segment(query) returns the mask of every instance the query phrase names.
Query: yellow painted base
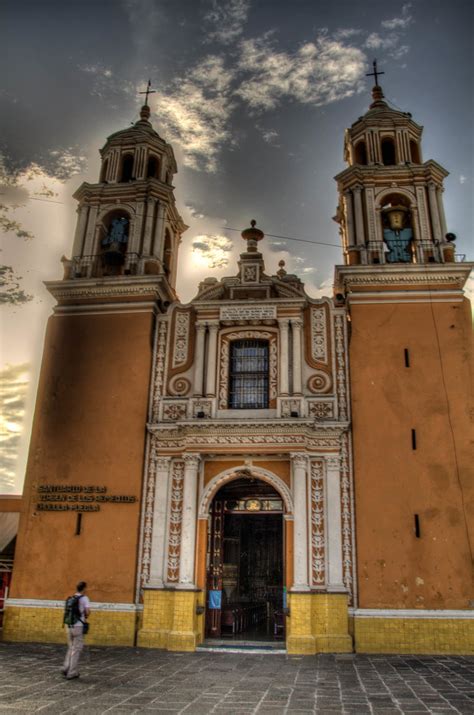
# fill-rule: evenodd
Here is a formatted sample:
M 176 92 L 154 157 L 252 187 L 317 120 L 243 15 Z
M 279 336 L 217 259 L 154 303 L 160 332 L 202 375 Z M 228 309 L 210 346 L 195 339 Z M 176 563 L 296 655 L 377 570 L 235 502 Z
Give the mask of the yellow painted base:
M 48 608 L 7 606 L 4 615 L 3 640 L 21 642 L 42 642 L 65 643 L 66 639 L 63 623 L 63 608 Z M 89 618 L 90 630 L 86 637 L 86 643 L 93 645 L 99 645 L 134 646 L 136 613 L 132 611 L 128 612 L 100 611 L 92 612 Z
M 357 652 L 372 653 L 429 654 L 474 655 L 474 619 L 384 618 L 354 617 L 354 631 L 355 647 Z
M 290 616 L 286 619 L 287 627 L 287 650 L 289 654 L 312 654 L 324 652 L 330 652 L 341 653 L 352 652 L 352 639 L 349 634 L 348 613 L 348 600 L 346 594 L 311 593 L 294 593 L 289 595 Z
M 144 605 L 142 627 L 138 634 L 138 645 L 142 647 L 161 648 L 173 651 L 194 651 L 202 639 L 204 615 L 196 615 L 196 608 L 203 605 L 204 597 L 202 592 L 182 590 L 155 590 L 147 589 L 144 593 Z

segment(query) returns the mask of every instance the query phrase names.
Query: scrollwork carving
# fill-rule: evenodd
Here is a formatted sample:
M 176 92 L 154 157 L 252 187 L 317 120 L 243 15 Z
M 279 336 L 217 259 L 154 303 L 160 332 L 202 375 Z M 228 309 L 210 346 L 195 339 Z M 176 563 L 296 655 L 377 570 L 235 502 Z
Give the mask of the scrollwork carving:
M 321 370 L 318 370 L 312 375 L 308 378 L 307 385 L 309 390 L 314 394 L 322 393 L 326 393 L 330 391 L 332 384 L 331 378 L 329 374 Z

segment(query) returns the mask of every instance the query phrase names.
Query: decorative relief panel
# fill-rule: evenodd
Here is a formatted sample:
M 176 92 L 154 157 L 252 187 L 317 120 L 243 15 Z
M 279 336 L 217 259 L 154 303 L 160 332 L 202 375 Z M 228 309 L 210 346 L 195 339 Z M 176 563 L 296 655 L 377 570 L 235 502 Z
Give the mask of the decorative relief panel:
M 334 401 L 308 400 L 308 416 L 317 420 L 334 420 Z
M 178 395 L 188 394 L 185 390 L 185 383 L 181 382 L 177 382 L 175 376 L 186 371 L 191 367 L 193 359 L 194 343 L 194 313 L 190 310 L 175 309 L 172 314 L 169 367 L 168 368 L 168 377 L 167 388 L 169 394 Z
M 188 394 L 191 388 L 191 382 L 187 378 L 180 375 L 178 375 L 170 379 L 168 387 L 168 392 L 172 395 L 180 396 L 184 396 Z
M 229 368 L 230 350 L 230 342 L 237 339 L 245 339 L 249 338 L 269 340 L 269 403 L 271 408 L 275 407 L 277 395 L 278 367 L 278 345 L 276 333 L 262 330 L 239 330 L 237 331 L 223 334 L 221 338 L 220 351 L 219 380 L 219 409 L 228 409 L 228 401 Z
M 324 472 L 324 462 L 321 460 L 311 462 L 311 578 L 313 586 L 324 586 L 326 581 L 326 546 L 325 523 L 325 495 Z
M 348 420 L 348 404 L 347 381 L 346 351 L 345 338 L 345 327 L 343 315 L 337 314 L 334 319 L 335 331 L 336 373 L 336 386 L 338 402 L 338 407 L 339 419 L 344 420 Z
M 187 362 L 189 345 L 190 314 L 188 311 L 184 312 L 177 310 L 174 325 L 174 340 L 172 364 L 172 369 L 183 366 Z
M 343 571 L 343 582 L 349 593 L 349 605 L 356 606 L 356 581 L 354 577 L 355 562 L 354 543 L 355 543 L 354 534 L 353 493 L 353 489 L 350 465 L 349 444 L 349 439 L 347 434 L 343 434 L 341 440 L 341 460 L 340 464 L 341 482 L 341 516 Z
M 212 400 L 202 400 L 198 399 L 193 402 L 192 409 L 192 413 L 194 418 L 200 417 L 201 418 L 212 418 Z
M 146 487 L 145 503 L 143 519 L 143 533 L 140 586 L 142 587 L 148 583 L 150 575 L 151 553 L 153 525 L 155 487 L 157 466 L 159 461 L 154 443 L 155 440 L 152 437 L 152 443 L 149 454 L 149 463 Z
M 332 384 L 331 376 L 326 372 L 319 370 L 310 376 L 307 382 L 307 386 L 310 392 L 314 394 L 331 392 Z
M 187 415 L 187 402 L 168 401 L 164 401 L 163 405 L 163 409 L 162 416 L 163 421 L 175 421 L 185 419 Z
M 297 413 L 301 417 L 303 416 L 301 408 L 302 408 L 301 399 L 281 399 L 281 404 L 280 411 L 281 417 L 285 417 L 284 418 L 293 416 L 292 413 Z
M 167 322 L 158 320 L 157 329 L 155 361 L 153 380 L 154 387 L 153 391 L 152 408 L 152 417 L 153 421 L 157 421 L 159 416 L 160 401 L 163 394 L 166 347 L 167 330 L 168 326 Z
M 318 308 L 313 307 L 311 310 L 311 353 L 314 361 L 328 363 L 328 358 L 327 331 L 326 311 L 324 307 Z
M 168 548 L 167 571 L 167 582 L 177 582 L 179 579 L 179 573 L 181 546 L 182 514 L 184 481 L 184 461 L 179 461 L 174 461 L 172 467 L 172 478 L 170 502 L 169 521 Z

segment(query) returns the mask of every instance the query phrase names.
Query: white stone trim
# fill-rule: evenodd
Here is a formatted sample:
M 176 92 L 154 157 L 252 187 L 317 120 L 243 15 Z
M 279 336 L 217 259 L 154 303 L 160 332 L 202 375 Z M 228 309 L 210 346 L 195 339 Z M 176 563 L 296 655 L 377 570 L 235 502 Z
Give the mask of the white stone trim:
M 5 602 L 5 607 L 42 608 L 47 608 L 64 609 L 65 605 L 65 600 L 49 600 L 31 599 L 7 598 Z M 144 610 L 142 604 L 117 603 L 101 602 L 90 602 L 91 611 L 133 612 Z
M 206 486 L 199 498 L 198 515 L 198 519 L 203 519 L 209 516 L 208 512 L 210 504 L 216 493 L 225 483 L 232 481 L 240 477 L 241 470 L 245 470 L 246 473 L 250 472 L 252 477 L 259 479 L 268 483 L 280 494 L 285 504 L 287 514 L 294 514 L 293 498 L 290 490 L 283 480 L 273 473 L 267 470 L 247 462 L 223 471 L 214 477 Z
M 349 615 L 358 618 L 387 618 L 410 619 L 462 619 L 474 620 L 474 610 L 436 610 L 414 609 L 359 609 L 349 608 Z

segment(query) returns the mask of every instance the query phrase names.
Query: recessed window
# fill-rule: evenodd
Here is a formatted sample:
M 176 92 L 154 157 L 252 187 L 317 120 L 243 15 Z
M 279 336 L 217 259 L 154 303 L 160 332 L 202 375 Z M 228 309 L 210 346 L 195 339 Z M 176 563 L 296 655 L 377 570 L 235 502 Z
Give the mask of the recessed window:
M 269 342 L 264 340 L 238 340 L 232 342 L 230 346 L 229 406 L 230 409 L 266 409 L 269 405 Z
M 127 182 L 131 181 L 133 177 L 133 173 L 134 157 L 132 154 L 127 154 L 123 156 L 121 167 L 121 173 L 120 182 Z
M 356 144 L 354 152 L 355 157 L 355 163 L 361 165 L 367 165 L 367 154 L 365 141 L 360 141 Z
M 382 161 L 384 165 L 395 165 L 395 147 L 394 143 L 392 139 L 387 137 L 387 138 L 382 139 L 381 146 L 382 157 Z

